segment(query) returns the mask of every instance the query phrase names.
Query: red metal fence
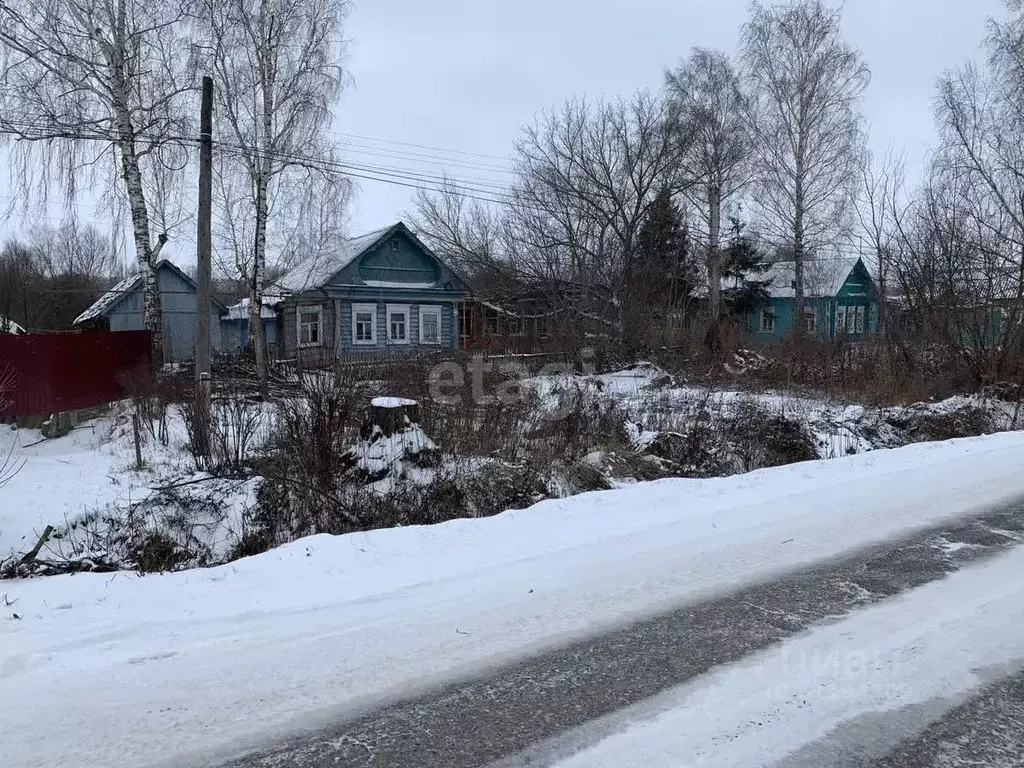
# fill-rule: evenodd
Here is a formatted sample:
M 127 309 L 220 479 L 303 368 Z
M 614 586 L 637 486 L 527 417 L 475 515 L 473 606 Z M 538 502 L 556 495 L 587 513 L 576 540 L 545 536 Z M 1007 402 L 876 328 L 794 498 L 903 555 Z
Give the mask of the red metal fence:
M 0 382 L 10 378 L 13 391 L 0 391 L 0 419 L 31 415 L 40 415 L 91 407 L 125 397 L 133 382 L 144 381 L 150 374 L 150 336 L 148 331 L 125 331 L 121 332 L 83 332 L 50 334 L 0 335 Z

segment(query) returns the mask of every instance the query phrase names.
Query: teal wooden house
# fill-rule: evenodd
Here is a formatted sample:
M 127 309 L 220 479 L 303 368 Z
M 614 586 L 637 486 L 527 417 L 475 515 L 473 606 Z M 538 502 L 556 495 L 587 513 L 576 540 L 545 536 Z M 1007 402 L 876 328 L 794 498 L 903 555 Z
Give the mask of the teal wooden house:
M 285 357 L 311 363 L 337 357 L 384 351 L 411 351 L 458 347 L 459 335 L 459 303 L 469 296 L 469 286 L 402 222 L 349 240 L 332 252 L 315 255 L 292 269 L 277 282 L 289 295 L 276 306 L 281 318 L 281 351 Z
M 799 322 L 806 332 L 830 338 L 841 338 L 856 341 L 876 332 L 878 327 L 878 295 L 875 283 L 861 259 L 830 258 L 826 259 L 810 259 L 805 262 L 805 302 L 801 316 L 797 317 L 795 294 L 795 278 L 794 261 L 772 263 L 766 271 L 750 275 L 747 279 L 765 283 L 767 297 L 741 319 L 746 331 L 760 341 L 778 341 L 792 333 Z M 723 292 L 736 290 L 738 286 L 723 284 Z

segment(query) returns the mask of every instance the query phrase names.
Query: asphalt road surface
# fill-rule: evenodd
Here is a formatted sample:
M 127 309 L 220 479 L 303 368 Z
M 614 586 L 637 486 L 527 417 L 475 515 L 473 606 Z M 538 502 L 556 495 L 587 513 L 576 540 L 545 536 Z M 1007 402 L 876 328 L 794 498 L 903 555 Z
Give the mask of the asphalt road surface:
M 468 680 L 223 764 L 223 768 L 430 768 L 512 768 L 549 765 L 557 755 L 551 743 L 565 743 L 585 725 L 679 685 L 719 665 L 730 663 L 826 620 L 943 577 L 948 573 L 1024 541 L 1024 507 L 1007 510 L 870 549 L 848 559 L 801 572 L 721 598 L 687 607 L 492 673 L 484 679 Z M 893 718 L 851 723 L 824 743 L 807 746 L 784 763 L 785 768 L 876 766 L 880 768 L 957 768 L 961 766 L 1024 766 L 1024 678 L 1007 669 L 1004 679 L 952 711 L 924 708 L 901 720 L 904 730 L 892 732 Z M 887 754 L 877 755 L 878 745 L 889 743 Z M 860 748 L 870 742 L 873 752 Z M 917 723 L 909 734 L 907 723 Z

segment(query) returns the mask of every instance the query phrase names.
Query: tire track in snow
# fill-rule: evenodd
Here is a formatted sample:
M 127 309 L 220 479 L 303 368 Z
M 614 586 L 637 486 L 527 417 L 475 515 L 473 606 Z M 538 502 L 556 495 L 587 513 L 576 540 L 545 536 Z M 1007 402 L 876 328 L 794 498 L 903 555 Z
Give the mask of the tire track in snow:
M 839 617 L 855 609 L 936 580 L 953 571 L 1024 541 L 1024 508 L 1013 508 L 931 531 L 900 542 L 878 546 L 832 564 L 804 570 L 778 580 L 686 608 L 546 654 L 480 679 L 464 682 L 222 765 L 226 768 L 319 768 L 323 766 L 362 766 L 476 768 L 500 761 L 503 766 L 545 765 L 554 757 L 548 746 L 532 751 L 534 746 L 683 683 L 715 667 L 735 661 L 793 635 L 817 623 Z M 573 750 L 583 744 L 562 744 L 559 748 Z M 605 735 L 587 732 L 588 739 Z

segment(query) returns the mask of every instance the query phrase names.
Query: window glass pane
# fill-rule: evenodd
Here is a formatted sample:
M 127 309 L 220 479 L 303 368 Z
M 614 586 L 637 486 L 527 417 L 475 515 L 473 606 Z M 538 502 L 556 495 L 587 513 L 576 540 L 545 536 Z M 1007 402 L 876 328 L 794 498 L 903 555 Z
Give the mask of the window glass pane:
M 425 342 L 436 343 L 439 338 L 439 316 L 433 312 L 421 314 L 421 340 Z
M 390 338 L 393 340 L 405 340 L 406 336 L 406 314 L 396 313 L 391 315 L 390 322 Z

